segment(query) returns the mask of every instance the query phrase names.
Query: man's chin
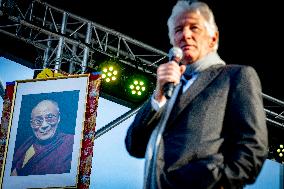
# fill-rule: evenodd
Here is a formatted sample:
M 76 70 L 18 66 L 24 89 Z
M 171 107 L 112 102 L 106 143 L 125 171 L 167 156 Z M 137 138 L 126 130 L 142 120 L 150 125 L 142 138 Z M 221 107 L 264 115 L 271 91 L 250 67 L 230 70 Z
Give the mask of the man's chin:
M 44 141 L 50 139 L 54 136 L 54 133 L 45 133 L 47 134 L 43 134 L 37 135 L 37 138 L 42 141 Z

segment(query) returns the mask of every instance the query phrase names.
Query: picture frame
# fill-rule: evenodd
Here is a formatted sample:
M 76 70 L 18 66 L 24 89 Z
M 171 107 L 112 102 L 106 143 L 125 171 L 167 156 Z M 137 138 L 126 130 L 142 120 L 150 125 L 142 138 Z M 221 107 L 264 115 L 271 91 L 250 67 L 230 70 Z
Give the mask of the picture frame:
M 6 106 L 2 109 L 7 118 L 2 117 L 0 137 L 1 145 L 2 150 L 4 145 L 6 149 L 0 151 L 1 162 L 1 189 L 36 188 L 88 188 L 90 182 L 89 179 L 91 171 L 96 112 L 98 103 L 100 84 L 100 75 L 96 74 L 81 74 L 81 75 L 52 78 L 26 80 L 16 81 L 13 87 L 6 87 L 14 92 L 6 92 L 7 96 L 6 100 L 10 102 L 10 108 Z M 5 107 L 9 112 L 5 114 Z

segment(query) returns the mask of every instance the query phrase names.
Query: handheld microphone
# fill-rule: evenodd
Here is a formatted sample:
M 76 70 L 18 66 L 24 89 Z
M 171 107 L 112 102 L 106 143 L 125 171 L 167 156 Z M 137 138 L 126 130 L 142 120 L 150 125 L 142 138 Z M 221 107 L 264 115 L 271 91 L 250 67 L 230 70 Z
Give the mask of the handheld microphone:
M 172 47 L 169 51 L 168 58 L 169 56 L 169 61 L 174 61 L 178 64 L 181 59 L 183 58 L 183 54 L 182 50 L 178 47 Z M 175 87 L 173 82 L 169 82 L 165 84 L 163 88 L 165 97 L 168 99 L 170 99 L 173 93 Z

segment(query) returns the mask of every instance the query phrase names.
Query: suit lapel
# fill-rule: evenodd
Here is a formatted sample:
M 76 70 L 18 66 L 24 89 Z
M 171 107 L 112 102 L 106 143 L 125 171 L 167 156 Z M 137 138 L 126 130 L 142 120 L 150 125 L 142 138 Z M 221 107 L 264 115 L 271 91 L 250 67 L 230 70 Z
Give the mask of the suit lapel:
M 175 106 L 172 113 L 173 114 L 170 118 L 169 120 L 169 124 L 171 124 L 175 119 L 184 109 L 188 104 L 214 80 L 223 69 L 221 69 L 225 67 L 222 65 L 216 65 L 200 73 L 196 80 L 193 83 L 180 97 L 180 99 Z

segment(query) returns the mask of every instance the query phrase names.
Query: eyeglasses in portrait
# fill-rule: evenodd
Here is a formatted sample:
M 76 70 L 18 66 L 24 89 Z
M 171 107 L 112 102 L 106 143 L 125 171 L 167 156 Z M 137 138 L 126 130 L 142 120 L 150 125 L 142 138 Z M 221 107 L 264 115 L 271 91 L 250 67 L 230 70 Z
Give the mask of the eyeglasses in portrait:
M 60 187 L 76 187 L 78 181 L 78 177 L 82 144 L 86 106 L 86 101 L 88 93 L 88 75 L 82 76 L 40 80 L 31 80 L 17 81 L 15 87 L 15 91 L 7 141 L 7 147 L 2 170 L 1 183 L 1 188 L 11 188 L 15 189 L 20 188 L 37 188 Z

